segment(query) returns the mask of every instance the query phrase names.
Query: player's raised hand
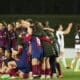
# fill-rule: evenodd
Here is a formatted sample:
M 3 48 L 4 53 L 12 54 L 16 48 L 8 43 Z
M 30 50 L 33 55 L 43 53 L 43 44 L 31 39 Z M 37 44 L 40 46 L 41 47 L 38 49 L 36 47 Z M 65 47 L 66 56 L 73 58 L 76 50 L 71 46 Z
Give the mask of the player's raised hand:
M 73 24 L 74 23 L 69 23 L 68 26 L 72 28 Z

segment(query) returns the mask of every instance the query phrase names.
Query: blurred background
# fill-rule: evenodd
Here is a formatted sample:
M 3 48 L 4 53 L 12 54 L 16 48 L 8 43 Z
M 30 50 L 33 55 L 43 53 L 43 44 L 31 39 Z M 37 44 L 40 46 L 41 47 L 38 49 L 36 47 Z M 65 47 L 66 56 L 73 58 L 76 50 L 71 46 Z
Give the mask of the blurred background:
M 0 0 L 0 14 L 80 14 L 80 0 Z
M 58 24 L 63 24 L 64 30 L 68 25 L 68 23 L 72 22 L 74 25 L 72 26 L 76 26 L 75 25 L 75 24 L 80 23 L 80 15 L 79 17 L 80 11 L 80 0 L 0 0 L 0 21 L 12 22 L 17 20 L 18 19 L 25 19 L 30 18 L 34 20 L 35 21 L 39 21 L 43 22 L 45 21 L 49 21 L 49 23 L 50 27 L 54 27 L 53 28 Z M 73 27 L 73 29 L 72 29 L 70 34 L 65 36 L 65 47 L 68 48 L 74 48 L 74 40 L 75 28 Z

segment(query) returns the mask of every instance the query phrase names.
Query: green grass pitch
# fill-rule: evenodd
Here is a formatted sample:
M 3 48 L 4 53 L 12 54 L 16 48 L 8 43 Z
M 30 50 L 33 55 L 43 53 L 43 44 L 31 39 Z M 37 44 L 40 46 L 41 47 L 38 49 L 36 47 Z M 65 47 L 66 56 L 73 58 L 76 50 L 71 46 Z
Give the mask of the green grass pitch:
M 44 80 L 80 80 L 80 72 L 74 72 L 73 70 L 69 69 L 64 69 L 62 65 L 63 78 L 59 79 L 59 78 L 54 79 L 56 78 L 48 79 L 41 79 Z M 1 80 L 31 80 L 29 79 L 23 79 L 18 78 L 14 79 L 0 79 Z M 69 58 L 67 61 L 68 65 L 69 64 L 71 60 Z M 32 79 L 35 80 L 42 80 L 40 79 Z

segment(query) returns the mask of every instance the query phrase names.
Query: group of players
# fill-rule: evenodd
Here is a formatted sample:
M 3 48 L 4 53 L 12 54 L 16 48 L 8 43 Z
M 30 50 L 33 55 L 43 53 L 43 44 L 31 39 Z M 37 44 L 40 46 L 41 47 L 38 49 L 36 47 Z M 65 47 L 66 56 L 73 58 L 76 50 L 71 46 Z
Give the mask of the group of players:
M 36 21 L 37 22 L 34 22 L 30 19 L 28 19 L 24 20 L 22 19 L 17 21 L 15 23 L 11 23 L 5 24 L 5 22 L 0 22 L 0 62 L 2 63 L 1 67 L 0 75 L 7 74 L 11 76 L 12 78 L 16 78 L 16 76 L 19 76 L 21 78 L 28 78 L 32 79 L 38 77 L 40 77 L 42 79 L 46 78 L 57 77 L 61 78 L 63 77 L 60 64 L 59 62 L 59 58 L 61 58 L 65 68 L 69 68 L 68 67 L 65 60 L 64 53 L 64 36 L 62 35 L 70 33 L 73 24 L 69 22 L 67 29 L 63 31 L 63 26 L 61 25 L 58 26 L 54 29 L 49 27 L 48 22 L 44 23 Z M 57 68 L 58 73 L 57 75 L 56 70 Z

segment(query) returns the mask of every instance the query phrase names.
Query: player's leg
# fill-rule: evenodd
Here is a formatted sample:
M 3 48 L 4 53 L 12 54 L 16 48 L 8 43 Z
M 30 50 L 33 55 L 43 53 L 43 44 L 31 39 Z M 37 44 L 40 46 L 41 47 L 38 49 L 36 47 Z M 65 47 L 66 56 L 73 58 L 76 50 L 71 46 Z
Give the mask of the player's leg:
M 29 73 L 24 73 L 23 71 L 19 70 L 18 73 L 19 77 L 22 78 L 29 78 Z M 25 68 L 25 70 L 26 70 L 26 69 Z
M 42 62 L 42 66 L 41 75 L 41 79 L 45 78 L 46 76 L 45 77 L 46 69 L 46 57 L 44 57 Z
M 11 61 L 9 62 L 8 63 L 8 68 L 6 69 L 6 73 L 10 75 L 11 77 L 16 78 L 17 74 L 16 75 L 17 69 L 16 71 L 17 65 L 15 61 Z
M 58 77 L 61 78 L 63 77 L 62 73 L 61 66 L 59 62 L 58 58 L 56 58 L 56 67 L 58 71 Z
M 2 56 L 3 58 L 2 54 L 3 55 L 5 51 L 4 49 L 0 47 L 0 69 L 2 66 Z
M 77 55 L 78 57 L 76 65 L 74 71 L 79 71 L 80 63 L 80 52 L 78 52 Z
M 3 61 L 2 63 L 2 67 L 0 72 L 3 73 L 5 73 L 7 68 L 7 67 Z
M 61 60 L 65 68 L 67 68 L 67 65 L 66 60 L 64 54 L 64 50 L 61 50 L 60 53 Z
M 33 58 L 32 61 L 32 69 L 33 77 L 38 77 L 39 76 L 38 71 L 38 59 L 37 58 Z
M 52 78 L 55 78 L 56 76 L 56 59 L 55 61 L 56 57 L 52 56 L 50 58 L 50 61 L 51 73 Z
M 72 68 L 73 70 L 74 64 L 78 58 L 78 57 L 77 53 L 74 58 L 72 60 L 70 66 L 71 70 Z
M 51 74 L 50 65 L 50 60 L 49 56 L 46 60 L 46 78 L 50 78 L 50 72 Z

